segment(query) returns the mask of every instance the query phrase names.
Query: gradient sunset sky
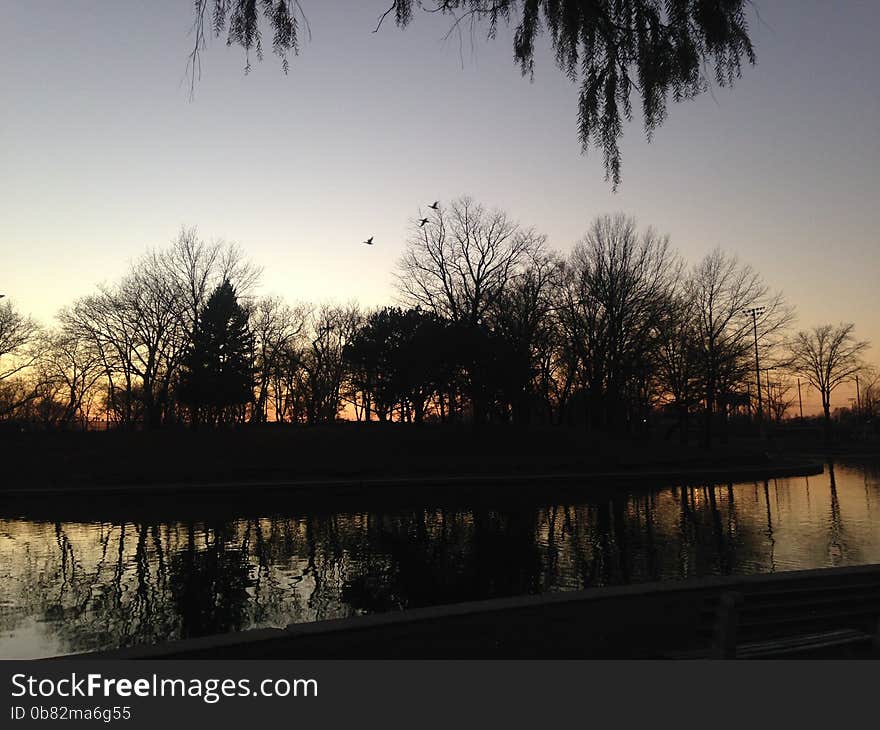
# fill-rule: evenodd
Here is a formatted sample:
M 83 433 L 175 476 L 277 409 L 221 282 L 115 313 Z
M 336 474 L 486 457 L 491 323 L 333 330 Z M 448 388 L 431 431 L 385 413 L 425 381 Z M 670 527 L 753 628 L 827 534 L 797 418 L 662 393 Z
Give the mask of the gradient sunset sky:
M 377 35 L 372 32 L 387 0 L 301 0 L 313 33 L 286 77 L 271 52 L 245 76 L 243 51 L 210 38 L 195 96 L 191 102 L 185 64 L 191 47 L 192 3 L 179 0 L 140 2 L 68 2 L 0 0 L 0 170 L 0 288 L 19 308 L 48 323 L 59 307 L 115 278 L 150 245 L 165 246 L 183 225 L 197 225 L 203 237 L 237 241 L 265 271 L 262 290 L 294 301 L 357 300 L 367 306 L 393 299 L 392 273 L 410 218 L 431 202 L 468 194 L 547 234 L 552 248 L 567 252 L 597 214 L 622 210 L 671 237 L 672 244 L 692 263 L 717 245 L 754 266 L 798 308 L 798 326 L 854 320 L 857 334 L 874 342 L 868 359 L 880 362 L 880 222 L 880 51 L 880 1 L 756 0 L 761 20 L 752 14 L 752 35 L 759 62 L 734 86 L 670 107 L 668 119 L 648 145 L 637 117 L 623 136 L 623 182 L 616 194 L 605 181 L 600 154 L 581 155 L 576 135 L 577 88 L 556 67 L 545 42 L 537 55 L 535 83 L 522 78 L 513 60 L 510 31 L 500 31 L 497 40 L 444 38 L 451 19 L 422 13 L 405 32 L 388 22 Z M 374 247 L 359 244 L 374 235 Z

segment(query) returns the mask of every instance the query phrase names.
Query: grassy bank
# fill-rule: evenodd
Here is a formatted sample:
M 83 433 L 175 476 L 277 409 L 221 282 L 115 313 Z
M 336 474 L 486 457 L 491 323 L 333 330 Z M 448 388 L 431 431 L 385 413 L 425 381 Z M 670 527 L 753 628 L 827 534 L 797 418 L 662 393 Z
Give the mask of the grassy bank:
M 570 429 L 527 430 L 496 426 L 476 432 L 471 427 L 342 424 L 325 427 L 265 427 L 211 432 L 205 431 L 26 433 L 2 435 L 2 460 L 6 487 L 186 483 L 415 478 L 445 476 L 625 472 L 629 473 L 773 466 L 780 454 L 768 453 L 768 444 L 754 439 L 739 440 L 710 449 L 659 439 L 610 438 Z

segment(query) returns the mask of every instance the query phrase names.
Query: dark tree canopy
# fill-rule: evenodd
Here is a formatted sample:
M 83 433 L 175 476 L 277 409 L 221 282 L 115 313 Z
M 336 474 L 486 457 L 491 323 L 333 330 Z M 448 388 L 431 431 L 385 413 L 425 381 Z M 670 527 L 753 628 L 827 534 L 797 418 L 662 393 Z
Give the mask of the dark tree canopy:
M 386 307 L 370 314 L 346 348 L 345 357 L 355 374 L 356 386 L 369 395 L 371 406 L 381 421 L 385 421 L 395 404 L 404 403 L 411 404 L 415 422 L 422 422 L 427 401 L 447 375 L 448 367 L 444 345 L 445 328 L 442 320 L 435 315 L 416 308 L 404 310 L 393 307 Z
M 620 180 L 621 158 L 619 146 L 624 120 L 631 120 L 633 91 L 640 97 L 647 137 L 665 120 L 668 96 L 677 101 L 693 98 L 707 89 L 711 75 L 719 86 L 731 85 L 740 75 L 744 59 L 752 65 L 755 61 L 745 9 L 752 0 L 435 0 L 393 0 L 380 17 L 376 30 L 392 15 L 400 28 L 413 21 L 415 10 L 452 16 L 454 31 L 467 22 L 472 30 L 482 24 L 488 38 L 494 38 L 499 24 L 515 24 L 514 57 L 524 75 L 533 76 L 536 41 L 541 32 L 548 32 L 559 68 L 572 80 L 580 83 L 578 106 L 578 131 L 583 153 L 592 147 L 602 150 L 607 177 L 616 188 Z M 272 33 L 272 47 L 287 72 L 290 54 L 299 52 L 301 26 L 309 27 L 299 0 L 195 0 L 195 45 L 191 59 L 195 78 L 208 22 L 217 37 L 225 32 L 227 44 L 241 46 L 245 51 L 249 70 L 251 52 L 263 59 L 263 25 Z
M 181 400 L 189 405 L 193 412 L 192 420 L 195 425 L 203 414 L 212 422 L 224 422 L 227 409 L 248 403 L 252 399 L 253 385 L 253 337 L 249 328 L 247 313 L 238 302 L 234 288 L 228 279 L 216 288 L 199 314 L 190 345 L 184 358 L 180 389 Z

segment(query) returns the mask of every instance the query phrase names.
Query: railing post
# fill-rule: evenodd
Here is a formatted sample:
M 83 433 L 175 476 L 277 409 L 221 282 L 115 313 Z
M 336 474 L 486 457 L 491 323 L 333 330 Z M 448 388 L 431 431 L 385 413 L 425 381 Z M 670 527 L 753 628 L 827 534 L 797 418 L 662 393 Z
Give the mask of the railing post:
M 736 658 L 737 631 L 739 607 L 743 602 L 743 595 L 738 592 L 729 591 L 722 594 L 719 603 L 713 649 L 713 658 L 732 659 Z

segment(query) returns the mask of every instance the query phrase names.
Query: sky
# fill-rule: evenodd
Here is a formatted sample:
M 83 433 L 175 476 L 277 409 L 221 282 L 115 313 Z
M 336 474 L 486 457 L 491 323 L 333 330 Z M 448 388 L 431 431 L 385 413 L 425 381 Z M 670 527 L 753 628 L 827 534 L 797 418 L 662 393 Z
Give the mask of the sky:
M 211 37 L 202 58 L 202 74 L 191 100 L 186 60 L 191 48 L 192 3 L 173 0 L 114 1 L 0 0 L 0 292 L 47 324 L 60 307 L 121 275 L 149 246 L 166 246 L 183 226 L 197 226 L 203 238 L 236 241 L 264 272 L 261 291 L 294 301 L 357 300 L 370 307 L 394 300 L 393 269 L 404 245 L 408 222 L 429 204 L 467 194 L 546 234 L 551 248 L 568 252 L 597 215 L 622 211 L 662 233 L 692 263 L 717 246 L 752 265 L 798 309 L 798 328 L 839 321 L 855 321 L 857 335 L 875 343 L 868 358 L 880 364 L 880 226 L 880 82 L 877 77 L 880 4 L 874 0 L 756 0 L 750 23 L 758 60 L 734 86 L 670 107 L 667 120 L 648 144 L 638 118 L 626 127 L 622 143 L 623 179 L 617 193 L 605 182 L 601 154 L 582 155 L 576 132 L 577 86 L 557 69 L 545 39 L 539 47 L 534 81 L 523 78 L 513 59 L 510 30 L 487 42 L 481 35 L 445 38 L 451 19 L 422 13 L 402 32 L 391 21 L 372 33 L 388 0 L 300 0 L 312 30 L 286 76 L 271 51 L 245 75 L 243 50 Z

